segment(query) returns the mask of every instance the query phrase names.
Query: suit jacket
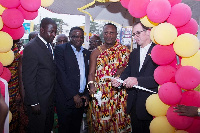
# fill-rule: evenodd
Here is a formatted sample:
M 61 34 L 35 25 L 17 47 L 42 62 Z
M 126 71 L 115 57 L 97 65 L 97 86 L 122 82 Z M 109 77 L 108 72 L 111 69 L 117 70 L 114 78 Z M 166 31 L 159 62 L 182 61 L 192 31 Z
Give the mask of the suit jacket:
M 146 56 L 142 67 L 140 71 L 139 72 L 140 60 L 140 47 L 139 47 L 131 52 L 128 65 L 120 77 L 124 80 L 125 79 L 129 77 L 136 77 L 138 81 L 138 85 L 157 92 L 157 89 L 158 85 L 155 81 L 153 76 L 154 74 L 154 70 L 157 68 L 157 64 L 156 64 L 152 61 L 151 56 L 150 54 L 152 49 L 155 45 L 156 44 L 152 44 L 149 49 Z M 146 106 L 145 108 L 146 99 L 153 93 L 149 92 L 140 90 L 136 88 L 130 88 L 132 89 L 128 89 L 127 108 L 127 113 L 130 113 L 132 107 L 135 106 L 136 106 L 136 114 L 139 120 L 151 120 L 152 118 L 152 117 L 146 110 Z
M 36 37 L 28 43 L 25 47 L 23 51 L 22 66 L 22 70 L 23 82 L 25 89 L 25 102 L 27 105 L 31 105 L 39 103 L 41 108 L 41 111 L 45 111 L 48 107 L 48 106 L 53 104 L 54 100 L 54 91 L 56 75 L 55 70 L 55 63 L 54 63 L 52 54 L 50 53 L 45 44 L 41 41 L 39 37 Z
M 55 48 L 55 57 L 57 69 L 57 78 L 56 97 L 56 102 L 62 104 L 62 103 L 71 108 L 75 108 L 75 105 L 73 97 L 78 94 L 79 94 L 80 84 L 80 72 L 78 62 L 76 58 L 76 56 L 71 46 L 73 44 L 67 43 L 59 45 L 58 44 Z M 86 84 L 89 71 L 89 63 L 90 53 L 88 50 L 84 49 L 83 52 L 85 66 L 85 70 Z M 89 96 L 88 91 L 85 86 L 85 89 L 83 95 Z

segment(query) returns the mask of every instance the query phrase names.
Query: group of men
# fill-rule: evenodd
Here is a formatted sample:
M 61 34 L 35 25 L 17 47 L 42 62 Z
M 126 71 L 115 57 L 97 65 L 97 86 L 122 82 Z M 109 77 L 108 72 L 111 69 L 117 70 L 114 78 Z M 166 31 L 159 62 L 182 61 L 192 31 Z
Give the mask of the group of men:
M 29 121 L 28 128 L 28 132 L 33 133 L 49 133 L 51 132 L 54 120 L 54 101 L 56 101 L 56 108 L 58 116 L 59 132 L 62 133 L 79 133 L 84 109 L 90 102 L 91 106 L 91 118 L 93 122 L 93 131 L 98 132 L 123 132 L 144 133 L 148 133 L 150 123 L 153 118 L 146 110 L 145 105 L 146 100 L 151 94 L 150 92 L 139 90 L 133 87 L 135 84 L 152 90 L 156 92 L 158 86 L 153 77 L 153 73 L 157 66 L 152 60 L 150 55 L 152 48 L 156 45 L 150 41 L 150 28 L 146 27 L 139 22 L 133 25 L 133 35 L 138 45 L 137 49 L 135 49 L 130 53 L 129 49 L 116 42 L 117 36 L 117 27 L 113 24 L 109 23 L 104 25 L 103 30 L 104 44 L 100 45 L 97 43 L 102 42 L 98 36 L 94 36 L 95 40 L 91 39 L 91 43 L 95 43 L 97 44 L 95 48 L 91 47 L 92 52 L 82 47 L 84 40 L 84 32 L 82 28 L 78 27 L 71 28 L 69 35 L 69 40 L 64 40 L 68 43 L 63 43 L 63 39 L 60 45 L 56 45 L 54 51 L 52 45 L 51 45 L 56 35 L 57 29 L 56 22 L 49 18 L 45 18 L 41 21 L 39 34 L 26 45 L 23 52 L 22 69 L 23 82 L 25 90 L 25 104 L 27 105 L 27 109 Z M 102 102 L 100 107 L 95 97 L 90 100 L 90 95 L 96 94 L 98 91 L 102 91 Z M 103 76 L 111 76 L 116 78 L 111 80 L 107 79 L 102 79 Z M 120 79 L 124 80 L 123 85 L 116 79 Z M 86 88 L 87 84 L 90 88 Z
M 95 82 L 95 74 L 98 54 L 99 55 L 115 46 L 121 49 L 121 45 L 116 43 L 117 33 L 117 29 L 115 25 L 111 24 L 106 24 L 103 28 L 103 32 L 105 43 L 93 51 L 91 56 L 89 50 L 85 49 L 82 45 L 84 41 L 84 32 L 82 28 L 76 27 L 71 28 L 69 35 L 69 42 L 56 46 L 54 51 L 51 45 L 56 35 L 57 25 L 51 18 L 45 18 L 41 20 L 40 31 L 38 35 L 28 43 L 24 49 L 22 66 L 23 82 L 25 89 L 25 102 L 27 106 L 29 121 L 28 128 L 30 132 L 49 132 L 52 130 L 54 109 L 54 96 L 55 96 L 57 115 L 58 113 L 59 132 L 78 133 L 80 130 L 83 112 L 89 101 L 89 94 L 95 93 L 96 90 L 87 91 L 86 87 L 87 83 L 91 81 Z M 154 45 L 151 43 L 149 35 L 151 30 L 147 29 L 144 29 L 140 22 L 134 26 L 133 31 L 136 41 L 141 46 L 136 50 L 134 50 L 130 56 L 129 63 L 128 62 L 129 55 L 128 53 L 125 57 L 122 50 L 118 57 L 125 61 L 116 65 L 115 76 L 120 76 L 126 84 L 126 88 L 132 88 L 133 85 L 140 85 L 152 89 L 157 89 L 157 85 L 153 77 L 153 71 L 157 66 L 148 55 Z M 126 105 L 123 111 L 131 114 L 132 127 L 133 133 L 138 127 L 142 127 L 137 131 L 141 132 L 143 129 L 147 130 L 152 117 L 146 112 L 145 105 L 146 98 L 150 95 L 150 93 L 133 89 L 128 90 L 129 95 L 127 100 L 128 107 L 126 111 Z M 139 56 L 142 48 L 144 49 L 142 53 L 144 57 Z M 117 87 L 115 81 L 112 81 L 113 86 Z M 140 126 L 136 120 L 141 121 Z M 93 76 L 87 78 L 88 74 Z M 144 124 L 147 128 L 143 128 Z M 108 130 L 106 126 L 104 130 Z M 108 129 L 114 131 L 116 129 Z M 128 63 L 128 67 L 126 67 L 127 63 Z M 90 70 L 89 67 L 89 62 L 90 64 Z M 130 129 L 126 131 L 131 131 Z

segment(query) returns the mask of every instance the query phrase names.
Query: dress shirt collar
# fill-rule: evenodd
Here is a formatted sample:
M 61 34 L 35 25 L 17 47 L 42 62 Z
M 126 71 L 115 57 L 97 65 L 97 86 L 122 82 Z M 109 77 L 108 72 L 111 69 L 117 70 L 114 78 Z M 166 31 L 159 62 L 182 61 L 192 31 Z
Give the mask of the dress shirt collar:
M 39 33 L 38 36 L 44 43 L 46 46 L 47 43 L 40 35 Z M 47 45 L 47 47 L 48 47 L 48 46 Z
M 71 44 L 71 46 L 74 52 L 82 52 L 84 50 L 82 46 L 81 47 L 80 51 L 77 51 L 75 47 Z
M 145 49 L 143 50 L 148 51 L 152 43 L 153 42 L 150 43 L 144 47 L 142 48 L 140 45 L 140 49 Z

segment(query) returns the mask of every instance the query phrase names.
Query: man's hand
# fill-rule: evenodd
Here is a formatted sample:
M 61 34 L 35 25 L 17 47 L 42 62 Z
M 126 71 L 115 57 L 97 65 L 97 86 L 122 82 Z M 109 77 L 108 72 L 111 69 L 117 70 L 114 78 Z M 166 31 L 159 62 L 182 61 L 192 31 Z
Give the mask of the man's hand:
M 124 86 L 126 86 L 126 88 L 131 88 L 135 85 L 138 85 L 138 82 L 136 77 L 128 77 L 128 78 L 124 80 L 123 85 Z
M 89 94 L 91 95 L 96 94 L 97 90 L 97 88 L 93 86 L 94 87 L 90 87 Z
M 122 84 L 115 79 L 119 79 L 121 78 L 117 77 L 111 80 L 111 82 L 112 86 L 117 87 L 118 87 Z
M 89 104 L 89 100 L 88 97 L 84 96 L 80 97 L 83 99 L 85 99 L 85 105 L 83 106 L 87 106 Z
M 186 116 L 193 117 L 198 116 L 198 111 L 197 113 L 198 107 L 192 106 L 178 105 L 177 106 L 173 108 L 176 109 L 173 111 L 178 113 L 178 115 L 182 116 Z
M 39 105 L 31 106 L 32 112 L 32 114 L 36 115 L 40 115 L 41 114 L 40 105 L 38 104 Z
M 83 106 L 82 100 L 80 96 L 78 94 L 72 98 L 74 98 L 75 105 L 76 103 L 76 108 L 79 108 Z

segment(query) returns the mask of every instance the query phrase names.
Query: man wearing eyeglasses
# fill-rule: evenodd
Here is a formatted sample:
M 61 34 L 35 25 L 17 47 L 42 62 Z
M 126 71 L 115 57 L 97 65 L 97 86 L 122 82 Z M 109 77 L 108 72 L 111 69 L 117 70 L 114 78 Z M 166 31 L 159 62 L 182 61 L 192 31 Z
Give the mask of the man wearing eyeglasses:
M 71 40 L 67 43 L 61 44 L 56 46 L 55 49 L 55 58 L 57 70 L 57 76 L 56 99 L 56 107 L 58 118 L 58 122 L 59 126 L 58 131 L 61 133 L 80 133 L 80 130 L 82 118 L 84 110 L 84 107 L 87 106 L 88 102 L 88 96 L 89 98 L 88 90 L 84 88 L 86 88 L 87 79 L 89 70 L 89 64 L 90 52 L 86 49 L 83 48 L 82 45 L 84 41 L 84 32 L 82 28 L 78 27 L 72 27 L 69 33 L 69 40 Z
M 151 42 L 150 37 L 150 28 L 144 26 L 141 22 L 137 22 L 133 27 L 133 36 L 136 41 L 137 45 L 138 43 L 138 48 L 133 50 L 131 54 L 130 53 L 130 57 L 128 65 L 120 77 L 124 81 L 123 86 L 130 89 L 128 89 L 127 109 L 127 113 L 131 115 L 131 119 L 132 131 L 134 133 L 149 133 L 149 127 L 150 123 L 153 118 L 147 111 L 145 106 L 146 100 L 152 93 L 135 88 L 132 86 L 137 85 L 157 92 L 157 89 L 158 85 L 155 81 L 153 76 L 154 72 L 158 65 L 154 63 L 151 58 L 151 51 L 155 44 Z M 115 88 L 116 87 L 120 86 L 120 83 L 115 79 L 112 80 L 112 84 Z
M 88 50 L 91 51 L 92 51 L 102 44 L 102 42 L 99 36 L 95 35 L 93 35 L 92 37 L 91 35 L 89 42 L 89 46 L 90 46 Z

